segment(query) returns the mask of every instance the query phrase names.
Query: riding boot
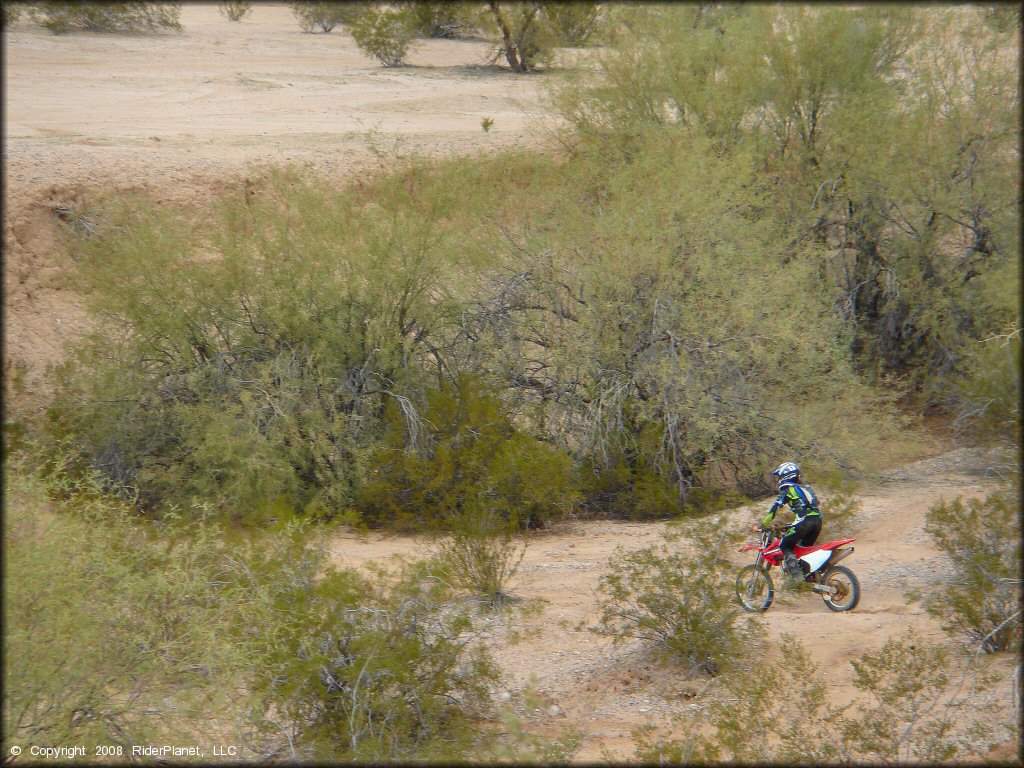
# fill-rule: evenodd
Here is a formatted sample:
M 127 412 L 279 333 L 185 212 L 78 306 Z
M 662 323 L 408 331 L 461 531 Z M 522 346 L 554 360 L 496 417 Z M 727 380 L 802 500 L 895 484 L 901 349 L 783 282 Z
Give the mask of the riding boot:
M 802 577 L 802 572 L 798 561 L 794 553 L 786 553 L 784 559 L 784 564 L 783 569 L 790 578 L 796 579 Z

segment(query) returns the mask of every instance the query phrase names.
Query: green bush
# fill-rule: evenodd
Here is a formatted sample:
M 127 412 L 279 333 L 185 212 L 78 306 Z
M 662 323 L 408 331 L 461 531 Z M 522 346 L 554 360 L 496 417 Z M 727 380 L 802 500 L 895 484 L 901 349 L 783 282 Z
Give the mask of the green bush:
M 662 737 L 654 725 L 635 730 L 636 758 L 648 764 L 671 765 L 706 764 L 827 764 L 836 762 L 841 753 L 835 738 L 835 726 L 840 712 L 829 702 L 829 689 L 803 645 L 792 636 L 781 635 L 782 654 L 768 654 L 762 646 L 751 647 L 748 661 L 740 669 L 723 676 L 721 696 L 711 698 L 702 713 L 674 718 L 672 733 L 688 732 L 684 739 Z M 713 729 L 711 733 L 701 732 L 708 723 Z
M 450 526 L 450 536 L 439 545 L 436 556 L 441 576 L 447 583 L 477 593 L 490 605 L 499 606 L 509 597 L 508 584 L 514 577 L 525 554 L 527 543 L 523 533 L 504 519 L 492 514 L 470 513 L 456 519 Z
M 440 360 L 430 352 L 452 304 L 439 285 L 457 258 L 465 276 L 471 272 L 469 253 L 453 247 L 437 219 L 445 213 L 439 200 L 421 212 L 415 191 L 396 178 L 367 205 L 358 191 L 339 192 L 282 175 L 269 183 L 260 197 L 230 199 L 197 227 L 180 214 L 158 212 L 140 202 L 109 214 L 117 224 L 105 237 L 80 240 L 81 288 L 90 294 L 97 315 L 128 330 L 119 341 L 97 332 L 58 376 L 60 390 L 49 411 L 49 430 L 56 441 L 65 441 L 109 481 L 152 510 L 200 498 L 219 511 L 257 521 L 283 505 L 308 516 L 331 517 L 352 513 L 369 452 L 382 439 L 384 403 L 411 402 Z M 194 248 L 219 254 L 212 262 L 193 259 Z
M 302 571 L 272 591 L 262 613 L 251 617 L 260 630 L 261 674 L 254 688 L 259 716 L 253 720 L 268 741 L 263 753 L 294 759 L 366 762 L 451 759 L 468 753 L 487 754 L 487 734 L 472 727 L 473 719 L 486 712 L 490 686 L 496 682 L 496 671 L 480 644 L 472 644 L 475 634 L 468 618 L 447 601 L 444 586 L 414 568 L 392 584 L 371 583 L 352 572 L 330 572 L 321 576 L 315 560 L 282 565 Z
M 597 31 L 603 13 L 597 3 L 580 1 L 576 2 L 488 2 L 480 17 L 481 25 L 493 35 L 500 38 L 495 58 L 503 55 L 510 68 L 517 72 L 529 72 L 550 62 L 555 48 L 560 45 L 578 46 L 587 43 Z
M 318 0 L 320 1 L 290 3 L 290 7 L 301 28 L 304 32 L 311 33 L 318 27 L 325 33 L 329 33 L 339 24 L 351 25 L 361 14 L 363 3 L 357 2 L 331 1 Z
M 936 763 L 963 756 L 982 754 L 1016 730 L 1012 722 L 1004 731 L 997 719 L 1006 714 L 1005 703 L 993 699 L 992 677 L 971 668 L 971 660 L 958 659 L 940 646 L 928 644 L 911 631 L 902 637 L 890 638 L 881 648 L 851 660 L 857 697 L 850 706 L 839 707 L 832 704 L 831 689 L 835 681 L 824 675 L 798 640 L 783 634 L 781 658 L 757 648 L 758 656 L 744 668 L 721 677 L 722 689 L 710 697 L 702 713 L 674 718 L 672 733 L 689 733 L 686 738 L 663 737 L 653 725 L 636 731 L 637 757 L 647 763 L 676 765 L 699 764 L 875 764 L 902 765 L 919 762 Z
M 647 424 L 636 440 L 636 445 L 613 445 L 600 460 L 589 460 L 581 474 L 585 481 L 583 488 L 586 507 L 595 512 L 609 515 L 616 518 L 637 520 L 670 518 L 683 513 L 685 498 L 680 498 L 679 489 L 661 470 L 654 459 L 660 435 L 654 425 Z
M 294 522 L 258 534 L 234 535 L 204 520 L 153 523 L 129 516 L 123 502 L 102 494 L 94 484 L 54 471 L 46 481 L 17 461 L 5 466 L 4 691 L 4 750 L 15 744 L 82 744 L 90 755 L 96 745 L 118 745 L 128 757 L 132 744 L 202 743 L 212 735 L 240 747 L 239 759 L 307 759 L 317 761 L 452 760 L 471 753 L 485 759 L 511 750 L 522 760 L 550 753 L 549 740 L 519 731 L 509 737 L 478 724 L 494 716 L 489 695 L 498 675 L 456 595 L 433 575 L 433 566 L 413 563 L 396 576 L 330 569 L 323 540 Z
M 4 750 L 15 744 L 82 744 L 91 756 L 96 745 L 119 745 L 127 756 L 133 743 L 176 743 L 208 737 L 210 719 L 217 718 L 230 742 L 241 743 L 231 725 L 246 714 L 238 693 L 253 672 L 251 648 L 244 639 L 253 598 L 226 557 L 217 530 L 203 522 L 154 528 L 131 521 L 122 503 L 102 497 L 95 488 L 55 475 L 45 482 L 8 458 L 4 475 L 5 520 L 4 529 Z M 63 500 L 50 501 L 58 492 Z
M 252 2 L 239 2 L 232 0 L 229 1 L 219 2 L 218 7 L 222 15 L 231 21 L 240 21 L 252 13 Z
M 867 698 L 864 706 L 837 724 L 846 748 L 862 760 L 904 764 L 914 761 L 933 763 L 951 760 L 955 756 L 984 746 L 984 739 L 992 730 L 991 715 L 983 705 L 975 685 L 962 686 L 968 670 L 957 680 L 952 656 L 940 646 L 926 644 L 920 636 L 909 631 L 904 637 L 889 639 L 880 650 L 850 661 L 855 671 L 854 686 Z
M 392 8 L 368 4 L 349 29 L 359 49 L 375 58 L 386 67 L 404 66 L 407 52 L 417 33 L 416 20 L 408 8 Z
M 503 55 L 512 71 L 526 73 L 549 61 L 557 41 L 550 26 L 546 23 L 545 10 L 551 3 L 529 2 L 487 2 L 488 13 L 481 17 L 486 29 L 500 37 L 499 47 L 495 57 Z
M 753 151 L 772 186 L 766 189 L 765 210 L 784 219 L 793 243 L 816 243 L 820 248 L 815 291 L 828 299 L 844 326 L 841 337 L 863 373 L 908 376 L 910 386 L 931 396 L 936 384 L 966 368 L 964 355 L 976 341 L 1016 324 L 1017 301 L 1010 288 L 1019 284 L 1019 208 L 1006 191 L 1019 188 L 1020 170 L 1010 140 L 1021 131 L 1016 89 L 1016 36 L 986 27 L 980 14 L 941 8 L 827 8 L 654 4 L 635 7 L 620 23 L 615 45 L 599 59 L 599 74 L 583 73 L 564 90 L 561 110 L 572 130 L 565 141 L 578 152 L 626 163 L 646 157 L 645 145 L 657 140 L 667 146 L 709 136 L 709 152 L 721 157 L 740 151 Z
M 790 235 L 766 214 L 751 158 L 743 153 L 719 158 L 706 141 L 666 142 L 652 137 L 630 167 L 610 167 L 596 156 L 551 171 L 565 179 L 560 202 L 541 197 L 560 221 L 521 227 L 499 239 L 501 273 L 472 304 L 466 323 L 478 364 L 508 384 L 537 428 L 552 440 L 571 446 L 588 479 L 590 507 L 625 516 L 661 516 L 707 505 L 732 487 L 749 496 L 765 492 L 764 468 L 779 451 L 793 452 L 847 470 L 870 463 L 875 449 L 896 444 L 886 425 L 891 417 L 866 419 L 868 412 L 888 411 L 881 399 L 857 382 L 826 296 L 816 293 L 818 267 L 814 248 L 776 265 Z M 773 318 L 772 341 L 764 332 L 763 296 L 796 289 L 822 303 L 799 314 Z M 863 440 L 876 440 L 878 425 L 889 434 L 869 451 Z M 761 275 L 758 282 L 736 280 L 752 269 Z M 699 186 L 705 193 L 689 195 L 679 191 Z
M 407 433 L 400 404 L 391 401 L 384 407 L 391 424 L 388 440 L 372 453 L 369 474 L 357 501 L 362 519 L 371 524 L 387 523 L 407 527 L 441 526 L 447 528 L 478 519 L 497 518 L 515 528 L 541 527 L 570 512 L 578 497 L 571 457 L 515 429 L 501 400 L 484 389 L 480 380 L 468 375 L 460 378 L 454 386 L 428 390 L 426 406 L 418 416 L 423 446 L 421 450 L 406 450 Z
M 580 46 L 587 44 L 598 33 L 601 22 L 602 10 L 598 3 L 585 0 L 573 0 L 569 2 L 554 2 L 546 3 L 543 11 L 547 22 L 551 27 L 557 40 L 563 45 Z
M 576 427 L 567 437 L 602 472 L 613 470 L 607 484 L 633 491 L 632 474 L 654 476 L 648 486 L 652 510 L 682 510 L 707 492 L 734 488 L 751 497 L 767 490 L 763 469 L 781 452 L 849 470 L 870 463 L 879 448 L 892 451 L 898 440 L 888 418 L 866 418 L 871 412 L 889 411 L 883 399 L 859 382 L 844 343 L 844 331 L 820 282 L 820 252 L 814 243 L 790 248 L 788 228 L 770 212 L 753 155 L 744 150 L 720 155 L 708 137 L 670 138 L 653 134 L 640 144 L 630 164 L 610 167 L 599 157 L 583 159 L 571 170 L 576 182 L 560 225 L 522 233 L 534 252 L 554 261 L 554 268 L 519 257 L 531 276 L 520 302 L 530 310 L 507 311 L 493 341 L 506 365 L 521 358 L 524 369 L 535 355 L 518 340 L 527 337 L 564 352 L 544 383 L 550 396 L 550 423 Z M 791 293 L 803 296 L 801 313 L 770 314 L 763 297 Z M 737 277 L 756 271 L 757 282 Z
M 416 32 L 420 37 L 446 39 L 465 38 L 475 33 L 479 24 L 479 9 L 472 4 L 456 1 L 431 2 L 427 0 L 415 0 L 409 5 Z
M 598 589 L 601 614 L 595 631 L 621 641 L 630 638 L 638 638 L 685 662 L 693 668 L 714 675 L 726 669 L 746 654 L 756 635 L 756 628 L 747 617 L 742 620 L 732 589 L 734 570 L 720 556 L 719 550 L 722 544 L 721 523 L 707 519 L 689 529 L 691 547 L 681 552 L 678 537 L 669 534 L 661 544 L 634 550 L 618 548 L 609 561 L 609 572 L 601 578 Z
M 1022 636 L 1020 571 L 1022 546 L 1019 512 L 1019 480 L 1015 480 L 983 499 L 971 498 L 965 503 L 959 498 L 950 504 L 944 500 L 930 509 L 926 516 L 926 530 L 952 562 L 954 573 L 950 583 L 937 586 L 926 602 L 929 613 L 942 620 L 944 629 L 953 634 L 964 636 L 989 653 L 1019 648 Z
M 857 493 L 857 483 L 846 479 L 840 470 L 817 470 L 812 467 L 805 467 L 804 476 L 809 478 L 819 494 L 820 508 L 824 515 L 824 520 L 829 529 L 829 538 L 838 538 L 841 532 L 849 526 L 860 512 L 862 507 L 861 501 Z
M 77 28 L 91 31 L 138 32 L 181 31 L 180 17 L 181 3 L 121 2 L 110 2 L 102 1 L 85 3 L 48 1 L 32 5 L 31 12 L 34 20 L 56 34 L 62 34 Z
M 842 322 L 820 283 L 821 250 L 813 243 L 793 246 L 786 220 L 771 213 L 772 185 L 760 177 L 757 152 L 745 149 L 719 155 L 708 137 L 669 141 L 651 134 L 628 165 L 610 165 L 588 156 L 566 164 L 521 155 L 410 168 L 339 192 L 314 179 L 285 175 L 196 219 L 135 205 L 122 213 L 105 212 L 102 236 L 82 237 L 75 257 L 108 337 L 83 346 L 51 411 L 54 434 L 68 438 L 96 468 L 151 507 L 195 497 L 256 520 L 288 505 L 299 514 L 387 523 L 397 513 L 415 525 L 461 503 L 512 505 L 519 520 L 543 521 L 564 498 L 575 468 L 585 469 L 588 508 L 625 517 L 662 516 L 711 508 L 732 489 L 751 497 L 766 492 L 764 469 L 782 452 L 846 474 L 898 455 L 901 423 L 884 396 L 856 376 Z M 428 442 L 438 437 L 420 417 L 430 390 L 440 391 L 475 370 L 517 428 L 477 456 L 459 455 L 458 465 L 490 462 L 486 472 L 502 479 L 474 484 L 453 473 L 452 451 L 477 439 L 470 434 L 434 454 Z M 801 295 L 802 312 L 768 314 L 764 295 Z M 418 478 L 392 500 L 388 474 Z M 535 487 L 520 480 L 533 474 L 545 480 Z
M 1022 342 L 1020 329 L 1008 334 L 977 343 L 977 348 L 966 355 L 965 366 L 966 373 L 955 388 L 959 414 L 956 421 L 959 427 L 980 442 L 1005 444 L 1017 446 L 1021 444 L 1021 423 L 1020 419 Z
M 631 165 L 603 171 L 587 158 L 571 166 L 521 155 L 429 166 L 424 164 L 340 191 L 300 173 L 256 181 L 251 195 L 230 196 L 206 216 L 150 209 L 140 201 L 90 217 L 107 222 L 100 234 L 75 239 L 82 284 L 102 332 L 73 353 L 50 412 L 50 432 L 149 510 L 203 498 L 219 512 L 257 521 L 289 513 L 387 524 L 422 525 L 468 503 L 537 525 L 579 500 L 575 468 L 585 468 L 588 508 L 625 517 L 663 516 L 711 508 L 733 488 L 750 497 L 765 492 L 764 467 L 782 452 L 849 472 L 896 453 L 899 420 L 878 393 L 858 381 L 827 296 L 817 292 L 817 250 L 787 253 L 788 229 L 766 213 L 753 157 L 740 153 L 719 158 L 703 141 L 666 145 L 653 140 Z M 421 417 L 430 400 L 469 371 L 481 371 L 482 390 L 501 413 L 481 434 L 443 435 Z M 764 294 L 804 295 L 804 311 L 773 317 L 771 339 L 765 335 Z M 706 182 L 714 193 L 685 192 Z

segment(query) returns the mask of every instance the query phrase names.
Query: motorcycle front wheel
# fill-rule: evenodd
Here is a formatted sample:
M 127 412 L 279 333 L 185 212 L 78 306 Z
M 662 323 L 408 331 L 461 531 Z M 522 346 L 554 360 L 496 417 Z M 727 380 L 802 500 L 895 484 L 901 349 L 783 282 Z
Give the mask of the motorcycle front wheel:
M 771 578 L 767 572 L 751 564 L 741 569 L 737 577 L 736 586 L 737 597 L 742 608 L 748 611 L 765 612 L 771 605 L 774 598 L 774 588 Z
M 858 604 L 860 596 L 859 582 L 853 572 L 843 566 L 833 566 L 821 577 L 821 583 L 834 589 L 834 594 L 822 594 L 826 607 L 835 612 L 844 612 L 852 610 Z

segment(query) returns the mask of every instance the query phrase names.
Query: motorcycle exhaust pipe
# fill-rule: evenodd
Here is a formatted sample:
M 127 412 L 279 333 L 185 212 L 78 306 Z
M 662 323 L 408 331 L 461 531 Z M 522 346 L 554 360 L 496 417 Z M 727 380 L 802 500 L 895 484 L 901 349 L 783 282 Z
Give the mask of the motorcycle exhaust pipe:
M 828 562 L 829 566 L 833 565 L 853 553 L 854 549 L 852 546 L 848 548 L 844 548 L 833 550 L 832 556 Z

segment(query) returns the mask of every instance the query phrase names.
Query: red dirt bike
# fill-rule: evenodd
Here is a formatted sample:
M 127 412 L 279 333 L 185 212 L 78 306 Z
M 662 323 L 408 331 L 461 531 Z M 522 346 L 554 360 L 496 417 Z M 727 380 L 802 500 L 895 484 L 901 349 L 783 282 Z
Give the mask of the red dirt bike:
M 804 575 L 804 581 L 810 583 L 814 591 L 822 595 L 826 607 L 833 611 L 844 612 L 852 610 L 859 603 L 860 587 L 857 578 L 847 567 L 835 565 L 841 560 L 853 553 L 854 547 L 843 547 L 855 539 L 843 539 L 807 547 L 795 546 L 794 551 Z M 741 568 L 736 581 L 737 596 L 741 605 L 745 610 L 763 612 L 771 606 L 775 593 L 769 571 L 773 566 L 780 567 L 783 561 L 783 554 L 779 547 L 779 537 L 785 527 L 773 527 L 761 530 L 760 546 L 747 544 L 741 547 L 739 551 L 757 551 L 755 563 Z

